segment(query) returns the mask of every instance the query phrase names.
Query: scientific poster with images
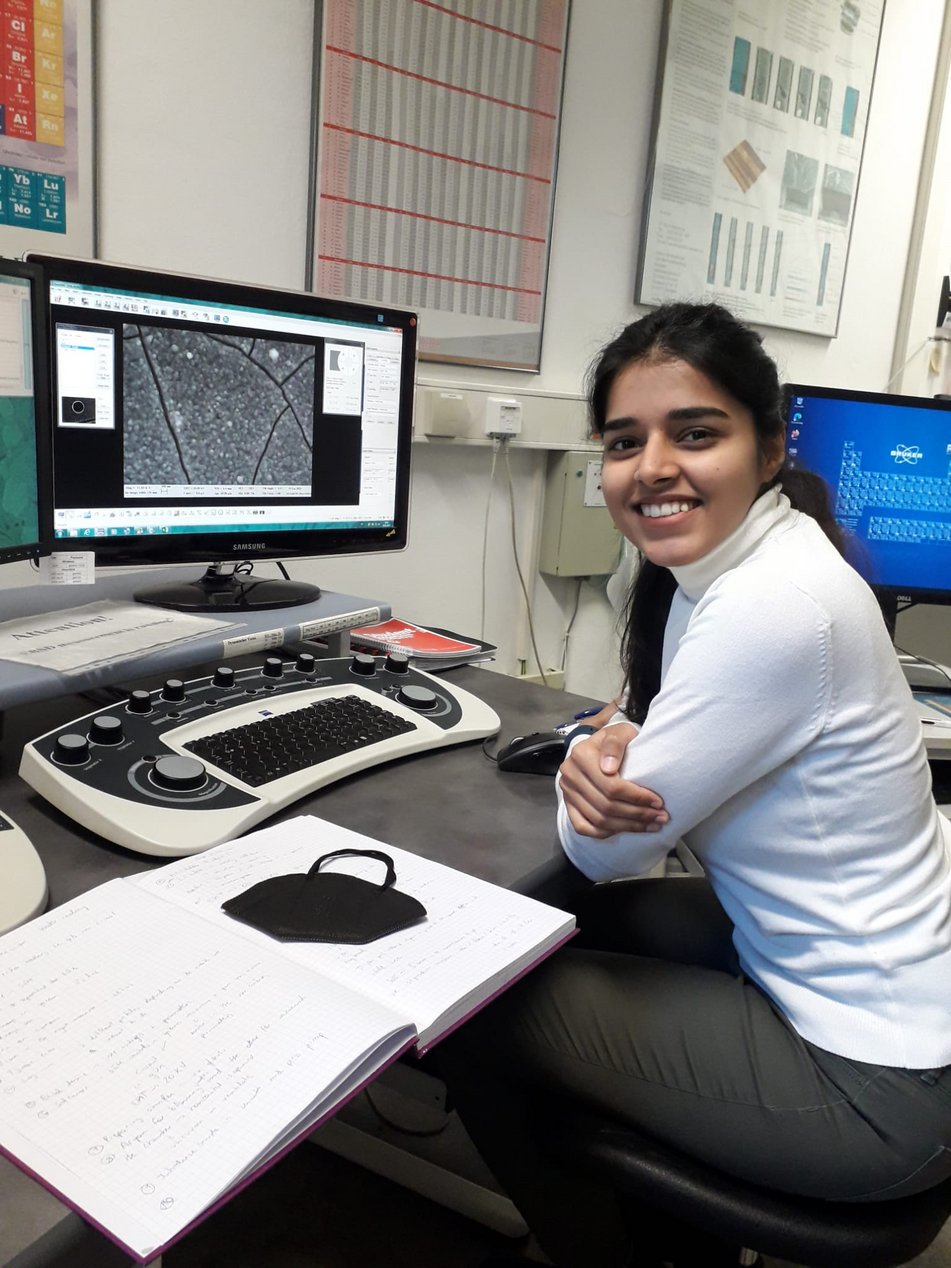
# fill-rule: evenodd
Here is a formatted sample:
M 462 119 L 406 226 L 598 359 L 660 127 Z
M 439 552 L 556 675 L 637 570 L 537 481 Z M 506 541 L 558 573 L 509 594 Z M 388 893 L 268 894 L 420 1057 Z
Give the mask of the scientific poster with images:
M 539 369 L 569 0 L 459 0 L 445 5 L 423 0 L 391 0 L 367 5 L 357 0 L 324 0 L 319 38 L 313 250 L 309 268 L 313 288 L 321 294 L 414 310 L 420 314 L 419 352 L 421 359 L 532 370 Z
M 743 318 L 759 324 L 834 336 L 837 327 L 885 0 L 667 0 L 647 208 L 635 296 L 639 303 L 656 304 L 675 299 L 717 299 Z
M 91 254 L 93 243 L 91 28 L 89 0 L 0 0 L 2 74 L 0 78 L 0 252 L 13 256 L 30 249 L 73 254 Z

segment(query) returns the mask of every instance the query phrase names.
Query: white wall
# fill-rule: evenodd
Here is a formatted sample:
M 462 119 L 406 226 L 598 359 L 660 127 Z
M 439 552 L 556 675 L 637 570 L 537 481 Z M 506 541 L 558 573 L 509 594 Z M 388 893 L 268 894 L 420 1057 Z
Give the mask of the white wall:
M 280 6 L 252 0 L 99 0 L 99 252 L 104 258 L 289 287 L 303 286 L 310 131 L 312 0 L 281 0 Z M 646 169 L 662 0 L 574 0 L 572 13 L 541 373 L 537 376 L 420 364 L 420 380 L 578 397 L 585 368 L 600 344 L 636 312 L 631 300 Z M 880 390 L 890 376 L 943 12 L 942 0 L 888 0 L 839 330 L 836 339 L 770 330 L 765 337 L 785 376 L 802 381 Z M 432 443 L 416 445 L 411 546 L 398 558 L 337 560 L 294 565 L 295 572 L 333 588 L 389 598 L 400 615 L 475 632 L 480 621 L 481 543 L 492 455 L 487 447 Z M 505 477 L 498 471 L 492 508 L 486 633 L 501 646 L 500 667 L 510 671 L 528 654 L 518 582 L 511 559 Z M 568 687 L 602 697 L 614 689 L 614 619 L 599 585 L 584 585 L 570 644 Z M 519 548 L 530 570 L 536 547 L 545 455 L 516 449 L 511 455 Z M 577 590 L 574 582 L 540 579 L 533 585 L 542 659 L 557 665 Z M 948 238 L 934 233 L 916 266 L 929 286 L 948 269 Z

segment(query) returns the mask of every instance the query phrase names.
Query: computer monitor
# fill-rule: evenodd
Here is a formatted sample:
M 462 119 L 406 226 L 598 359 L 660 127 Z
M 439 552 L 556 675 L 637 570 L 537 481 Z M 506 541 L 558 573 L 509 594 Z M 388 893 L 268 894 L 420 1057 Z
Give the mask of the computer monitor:
M 941 400 L 791 384 L 786 387 L 788 465 L 810 470 L 823 477 L 831 489 L 834 514 L 849 536 L 849 559 L 875 590 L 892 633 L 899 603 L 951 603 L 951 407 Z
M 0 258 L 0 563 L 36 559 L 50 552 L 51 526 L 51 506 L 49 496 L 49 404 L 47 374 L 45 303 L 42 273 L 34 266 Z
M 55 550 L 93 550 L 99 565 L 165 565 L 202 561 L 212 565 L 203 577 L 181 584 L 142 589 L 135 597 L 143 601 L 180 609 L 274 608 L 312 600 L 320 589 L 297 580 L 248 576 L 248 561 L 397 550 L 406 545 L 416 350 L 416 315 L 380 306 L 333 301 L 313 295 L 87 261 L 35 256 L 45 275 L 49 306 L 53 415 L 53 525 Z

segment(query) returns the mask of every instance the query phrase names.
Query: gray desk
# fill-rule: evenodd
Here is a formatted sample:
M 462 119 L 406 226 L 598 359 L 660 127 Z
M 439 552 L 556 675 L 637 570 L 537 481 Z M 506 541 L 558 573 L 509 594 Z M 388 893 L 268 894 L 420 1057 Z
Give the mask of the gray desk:
M 513 884 L 556 853 L 552 780 L 537 775 L 501 774 L 476 743 L 412 757 L 335 784 L 296 804 L 277 818 L 308 812 L 504 885 Z M 23 744 L 37 734 L 89 710 L 88 703 L 69 696 L 9 710 L 0 746 L 0 804 L 31 837 L 46 867 L 53 906 L 109 879 L 161 864 L 105 843 L 48 806 L 16 774 Z M 129 1262 L 34 1183 L 0 1159 L 0 1262 L 12 1268 L 110 1268 Z M 501 716 L 501 737 L 550 728 L 590 701 L 477 668 L 453 669 L 449 679 L 486 700 Z
M 213 658 L 221 661 L 227 654 L 225 641 L 244 635 L 263 646 L 268 635 L 272 645 L 318 639 L 327 644 L 329 655 L 343 655 L 348 647 L 347 632 L 354 627 L 389 618 L 391 607 L 376 600 L 326 591 L 314 602 L 275 610 L 228 612 L 217 611 L 207 614 L 226 623 L 201 638 L 143 654 L 130 645 L 127 654 L 99 667 L 66 676 L 56 671 L 0 660 L 0 711 L 25 702 L 45 699 L 123 681 L 148 673 L 160 682 L 162 677 Z M 49 585 L 14 588 L 3 592 L 2 620 L 12 620 L 63 611 L 65 618 L 73 608 L 104 600 L 131 601 L 134 591 L 143 585 L 143 573 L 100 574 L 93 585 L 57 586 Z M 150 571 L 148 583 L 189 579 L 201 574 L 200 566 Z M 258 650 L 253 641 L 246 650 Z

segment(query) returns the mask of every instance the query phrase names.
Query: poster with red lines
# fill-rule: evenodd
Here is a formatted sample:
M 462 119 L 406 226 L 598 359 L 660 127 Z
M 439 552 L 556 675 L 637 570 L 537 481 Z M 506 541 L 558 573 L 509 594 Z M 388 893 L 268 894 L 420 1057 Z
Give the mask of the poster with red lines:
M 428 360 L 538 371 L 539 366 L 569 0 L 387 0 L 324 0 L 318 89 L 316 211 L 313 288 L 321 294 L 413 309 L 420 314 L 420 356 Z

